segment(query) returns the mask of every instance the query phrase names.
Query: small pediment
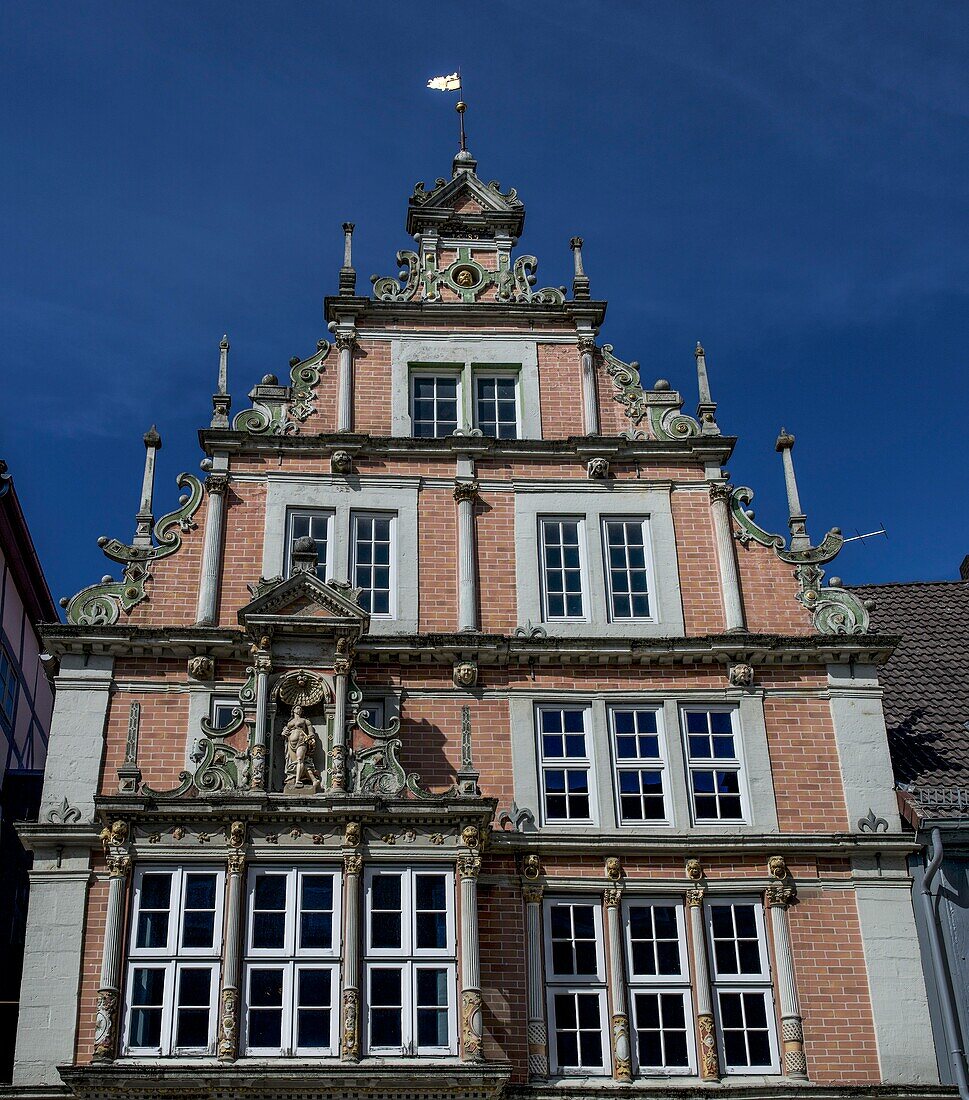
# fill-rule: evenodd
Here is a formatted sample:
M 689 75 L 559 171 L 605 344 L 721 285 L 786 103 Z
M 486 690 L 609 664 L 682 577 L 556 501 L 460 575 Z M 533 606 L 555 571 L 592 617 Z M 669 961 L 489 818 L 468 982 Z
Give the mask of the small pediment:
M 314 572 L 304 571 L 274 582 L 261 582 L 257 589 L 258 593 L 252 601 L 238 611 L 238 620 L 243 627 L 253 622 L 265 623 L 275 621 L 280 624 L 317 623 L 356 627 L 362 634 L 369 629 L 369 616 L 356 600 L 358 591 L 338 582 L 323 582 Z
M 460 168 L 449 181 L 439 177 L 433 189 L 426 190 L 423 183 L 418 183 L 408 205 L 407 230 L 411 235 L 431 229 L 457 236 L 463 235 L 463 228 L 472 236 L 490 236 L 500 233 L 513 237 L 521 236 L 524 220 L 524 208 L 514 189 L 503 193 L 498 181 L 484 182 L 478 178 L 472 169 Z

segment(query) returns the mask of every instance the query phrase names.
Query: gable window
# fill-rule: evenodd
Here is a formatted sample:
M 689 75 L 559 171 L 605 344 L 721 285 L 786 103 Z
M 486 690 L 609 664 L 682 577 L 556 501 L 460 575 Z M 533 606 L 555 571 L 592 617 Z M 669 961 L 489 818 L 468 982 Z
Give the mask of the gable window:
M 541 707 L 537 710 L 539 759 L 544 813 L 546 823 L 592 822 L 591 790 L 592 782 L 591 738 L 587 728 L 588 708 L 582 707 Z
M 645 1074 L 675 1073 L 685 1074 L 693 1071 L 693 1036 L 689 962 L 687 957 L 682 903 L 626 901 L 625 906 L 626 943 L 635 1052 L 640 1071 Z
M 695 822 L 715 822 L 742 821 L 744 817 L 742 790 L 742 767 L 739 732 L 737 728 L 738 712 L 732 708 L 688 708 L 683 710 L 692 811 Z
M 475 424 L 484 436 L 491 436 L 501 439 L 514 439 L 519 437 L 518 414 L 517 378 L 513 375 L 495 375 L 475 374 Z
M 394 598 L 394 586 L 396 569 L 394 539 L 396 516 L 389 513 L 354 513 L 352 517 L 352 558 L 351 573 L 353 585 L 361 589 L 359 604 L 373 616 L 386 618 L 395 616 Z
M 717 1023 L 725 1071 L 729 1073 L 778 1072 L 774 1006 L 767 955 L 762 905 L 755 901 L 724 899 L 707 905 L 708 940 L 716 995 Z
M 340 873 L 335 869 L 315 867 L 254 870 L 250 873 L 246 961 L 244 1051 L 251 1055 L 335 1055 L 337 1048 L 339 969 L 339 919 Z
M 654 708 L 614 707 L 610 711 L 613 739 L 619 818 L 621 825 L 668 822 L 666 802 L 665 777 L 666 766 L 661 726 L 661 710 Z
M 240 708 L 239 698 L 217 696 L 212 698 L 210 705 L 210 713 L 209 720 L 211 725 L 216 729 L 225 729 L 233 723 L 233 711 Z
M 548 1010 L 552 1042 L 550 1052 L 553 1071 L 563 1074 L 602 1075 L 609 1072 L 606 1035 L 605 977 L 601 906 L 584 901 L 548 900 L 545 906 L 545 933 Z
M 567 619 L 582 620 L 585 616 L 585 551 L 583 533 L 584 521 L 579 517 L 541 518 L 540 523 L 540 537 L 545 620 Z
M 10 658 L 5 647 L 0 646 L 0 714 L 7 724 L 12 724 L 14 719 L 18 686 L 18 680 L 16 668 Z
M 314 511 L 291 511 L 288 517 L 289 534 L 287 540 L 286 575 L 290 576 L 292 569 L 292 548 L 295 540 L 308 536 L 312 538 L 316 546 L 318 555 L 317 576 L 322 580 L 328 580 L 332 575 L 332 556 L 331 549 L 332 541 L 333 513 L 329 511 L 312 510 Z
M 444 437 L 452 434 L 458 429 L 461 394 L 461 382 L 459 374 L 432 374 L 420 372 L 411 375 L 411 414 L 413 435 L 417 437 Z
M 209 868 L 156 869 L 143 866 L 135 874 L 122 1041 L 123 1053 L 131 1055 L 194 1055 L 214 1053 L 221 950 L 223 871 Z
M 614 621 L 651 618 L 649 589 L 647 519 L 613 519 L 603 520 L 603 531 L 610 616 Z
M 456 1006 L 454 872 L 414 868 L 371 868 L 367 869 L 365 937 L 366 967 L 366 1028 L 369 1053 L 380 1055 L 445 1055 L 457 1053 L 457 1036 L 454 1021 Z

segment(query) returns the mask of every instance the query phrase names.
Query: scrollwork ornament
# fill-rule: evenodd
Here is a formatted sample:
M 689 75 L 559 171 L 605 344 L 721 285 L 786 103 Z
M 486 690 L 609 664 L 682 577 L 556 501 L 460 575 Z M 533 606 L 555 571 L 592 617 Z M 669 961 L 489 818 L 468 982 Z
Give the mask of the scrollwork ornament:
M 630 1082 L 632 1078 L 630 1041 L 628 1016 L 621 1014 L 614 1014 L 611 1020 L 611 1025 L 614 1067 L 614 1079 L 624 1082 Z
M 290 379 L 291 394 L 288 414 L 296 421 L 303 422 L 316 411 L 314 404 L 316 389 L 321 377 L 322 365 L 328 356 L 331 346 L 326 340 L 320 340 L 316 354 L 306 361 L 298 361 L 291 366 Z
M 703 1013 L 697 1016 L 697 1024 L 701 1061 L 701 1077 L 705 1080 L 717 1080 L 720 1076 L 720 1071 L 713 1016 L 707 1013 Z

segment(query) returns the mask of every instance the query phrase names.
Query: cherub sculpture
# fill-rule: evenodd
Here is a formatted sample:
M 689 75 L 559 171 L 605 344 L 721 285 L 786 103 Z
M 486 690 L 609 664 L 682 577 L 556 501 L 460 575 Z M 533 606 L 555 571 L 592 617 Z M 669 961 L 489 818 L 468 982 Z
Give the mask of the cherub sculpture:
M 282 730 L 281 735 L 285 742 L 286 760 L 286 786 L 299 789 L 309 785 L 314 791 L 318 790 L 321 782 L 313 757 L 317 742 L 313 726 L 304 715 L 304 707 L 297 705 L 293 707 L 291 717 Z

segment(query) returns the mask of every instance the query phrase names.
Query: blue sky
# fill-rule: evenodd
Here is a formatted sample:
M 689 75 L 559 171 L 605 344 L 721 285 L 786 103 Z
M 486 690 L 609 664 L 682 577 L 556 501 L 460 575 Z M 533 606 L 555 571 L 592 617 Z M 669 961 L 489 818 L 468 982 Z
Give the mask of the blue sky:
M 176 504 L 175 474 L 198 469 L 197 427 L 209 419 L 221 334 L 231 335 L 230 380 L 236 411 L 262 373 L 284 374 L 291 355 L 308 355 L 324 332 L 321 299 L 336 289 L 344 220 L 356 221 L 355 262 L 363 287 L 372 273 L 393 274 L 412 184 L 447 173 L 457 143 L 453 96 L 424 89 L 428 77 L 463 67 L 470 143 L 483 177 L 517 187 L 528 211 L 523 247 L 539 256 L 542 285 L 570 280 L 569 236 L 582 234 L 593 294 L 611 302 L 601 338 L 641 364 L 645 382 L 667 377 L 695 405 L 694 343 L 704 341 L 722 430 L 741 437 L 730 475 L 755 490 L 758 521 L 783 529 L 782 475 L 773 440 L 782 424 L 798 436 L 795 457 L 810 531 L 889 529 L 889 538 L 850 544 L 829 570 L 851 583 L 954 577 L 968 546 L 961 432 L 967 393 L 969 94 L 969 25 L 963 3 L 869 2 L 538 2 L 438 3 L 430 8 L 379 2 L 7 2 L 0 7 L 0 309 L 5 398 L 0 405 L 0 453 L 13 473 L 56 599 L 114 571 L 95 545 L 99 534 L 131 539 L 141 477 L 144 430 L 154 421 L 162 434 L 155 512 Z

